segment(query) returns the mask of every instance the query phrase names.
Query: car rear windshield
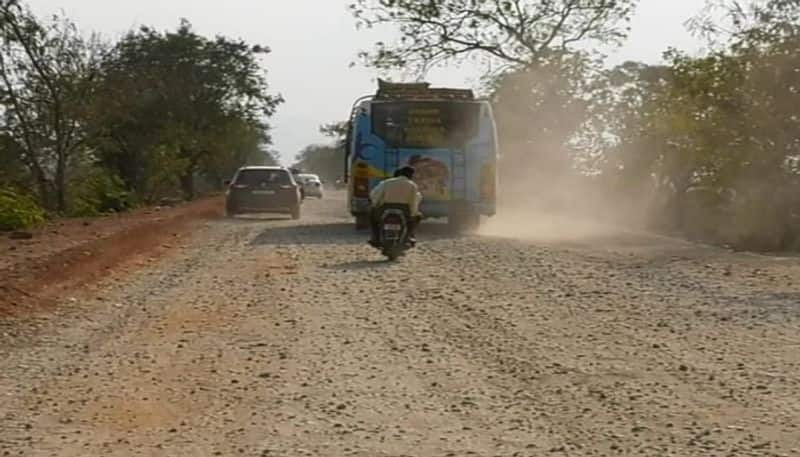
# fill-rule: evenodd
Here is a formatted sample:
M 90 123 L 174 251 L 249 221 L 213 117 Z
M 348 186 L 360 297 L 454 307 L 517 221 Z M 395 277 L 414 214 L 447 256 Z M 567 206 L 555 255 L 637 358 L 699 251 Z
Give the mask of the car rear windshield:
M 240 171 L 236 180 L 236 184 L 254 187 L 265 185 L 270 186 L 279 186 L 292 184 L 290 175 L 287 171 L 283 170 L 255 169 L 246 169 Z
M 476 135 L 478 123 L 480 105 L 476 103 L 452 102 L 384 102 L 372 104 L 372 132 L 383 139 L 390 147 L 401 148 L 446 148 L 461 147 Z

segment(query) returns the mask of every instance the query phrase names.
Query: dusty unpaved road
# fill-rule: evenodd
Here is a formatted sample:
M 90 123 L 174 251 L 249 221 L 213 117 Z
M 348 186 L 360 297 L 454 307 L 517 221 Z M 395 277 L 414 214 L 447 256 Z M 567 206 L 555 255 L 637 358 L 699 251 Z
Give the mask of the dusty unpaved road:
M 342 198 L 307 202 L 302 222 L 264 218 L 211 221 L 199 227 L 186 248 L 126 277 L 107 281 L 98 292 L 35 324 L 37 332 L 4 332 L 0 349 L 0 455 L 23 456 L 587 456 L 800 456 L 800 259 L 740 254 L 649 236 L 607 236 L 563 241 L 475 236 L 453 237 L 433 224 L 422 229 L 419 247 L 399 263 L 385 264 L 344 219 Z

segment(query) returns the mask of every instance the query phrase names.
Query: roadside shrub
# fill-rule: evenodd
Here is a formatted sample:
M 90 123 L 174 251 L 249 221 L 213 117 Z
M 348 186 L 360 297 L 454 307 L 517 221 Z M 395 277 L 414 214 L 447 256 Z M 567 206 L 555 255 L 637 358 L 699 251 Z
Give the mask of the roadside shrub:
M 144 184 L 144 188 L 140 190 L 140 197 L 143 202 L 152 204 L 160 201 L 165 198 L 173 198 L 181 196 L 179 177 L 187 172 L 188 162 L 186 159 L 178 157 L 175 151 L 169 147 L 161 146 L 154 149 L 148 156 L 146 167 L 147 172 Z
M 784 200 L 777 194 L 771 200 L 767 193 L 752 195 L 742 198 L 735 207 L 734 217 L 731 224 L 731 231 L 735 233 L 733 245 L 742 250 L 767 251 L 777 251 L 791 249 L 792 240 L 792 230 L 791 213 Z
M 84 177 L 81 182 L 74 184 L 70 206 L 69 215 L 75 217 L 89 217 L 111 212 L 120 212 L 130 209 L 133 203 L 131 195 L 125 188 L 124 184 L 120 178 L 103 169 L 97 168 Z
M 45 219 L 45 213 L 33 200 L 26 196 L 18 193 L 10 189 L 0 189 L 0 230 L 9 231 L 30 228 L 43 223 Z

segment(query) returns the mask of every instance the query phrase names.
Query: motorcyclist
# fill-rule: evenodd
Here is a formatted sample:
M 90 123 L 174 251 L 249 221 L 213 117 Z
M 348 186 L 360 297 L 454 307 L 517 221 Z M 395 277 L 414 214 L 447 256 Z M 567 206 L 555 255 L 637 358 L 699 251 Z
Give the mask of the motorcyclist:
M 422 216 L 419 210 L 422 196 L 413 180 L 415 169 L 410 166 L 405 166 L 395 171 L 394 176 L 379 183 L 370 194 L 370 206 L 371 238 L 368 243 L 373 246 L 378 247 L 379 240 L 381 208 L 387 204 L 407 205 L 411 219 L 408 224 L 409 240 L 414 243 L 415 229 Z

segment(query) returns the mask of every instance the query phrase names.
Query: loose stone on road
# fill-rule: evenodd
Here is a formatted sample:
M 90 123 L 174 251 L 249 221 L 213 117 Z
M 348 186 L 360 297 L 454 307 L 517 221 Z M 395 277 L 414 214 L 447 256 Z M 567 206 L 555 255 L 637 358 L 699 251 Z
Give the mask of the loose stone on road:
M 109 280 L 97 296 L 38 325 L 36 341 L 12 342 L 0 352 L 0 455 L 25 456 L 499 456 L 730 456 L 800 456 L 800 288 L 800 259 L 744 255 L 657 237 L 623 235 L 565 243 L 474 235 L 455 238 L 436 224 L 422 225 L 418 247 L 397 263 L 384 262 L 345 217 L 343 196 L 333 192 L 330 199 L 307 201 L 300 221 L 267 217 L 219 219 L 199 227 L 187 247 L 123 279 Z

